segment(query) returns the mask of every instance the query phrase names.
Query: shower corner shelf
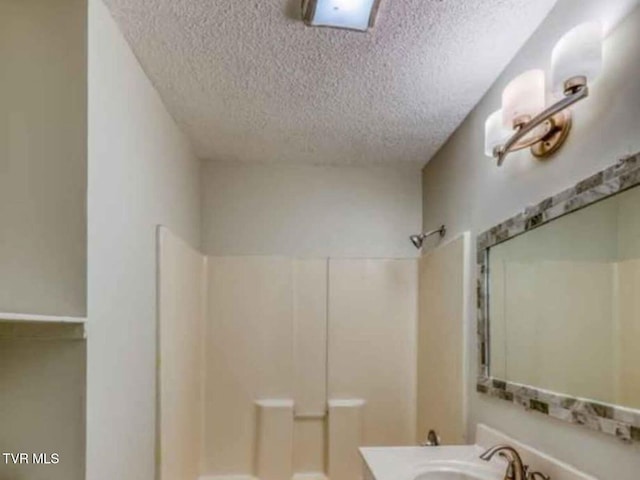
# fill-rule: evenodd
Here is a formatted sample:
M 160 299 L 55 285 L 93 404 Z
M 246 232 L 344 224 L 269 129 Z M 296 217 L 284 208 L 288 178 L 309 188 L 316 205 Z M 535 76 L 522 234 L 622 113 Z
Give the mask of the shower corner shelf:
M 83 317 L 76 317 L 26 314 L 8 313 L 0 313 L 0 339 L 25 339 L 48 340 L 82 340 L 86 339 L 86 325 L 87 319 Z

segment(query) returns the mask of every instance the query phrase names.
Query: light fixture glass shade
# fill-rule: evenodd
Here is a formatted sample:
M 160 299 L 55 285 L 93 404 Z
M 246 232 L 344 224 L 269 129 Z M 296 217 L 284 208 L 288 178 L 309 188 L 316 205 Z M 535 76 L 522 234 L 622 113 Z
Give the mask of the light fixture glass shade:
M 603 61 L 603 28 L 597 21 L 579 25 L 563 36 L 556 45 L 552 53 L 552 86 L 554 93 L 564 94 L 566 80 L 577 77 L 585 77 L 589 83 L 601 72 Z
M 485 156 L 492 158 L 493 154 L 495 148 L 504 144 L 511 136 L 514 132 L 503 126 L 503 115 L 502 110 L 498 110 L 488 117 L 485 124 Z
M 373 24 L 375 11 L 379 0 L 307 0 L 304 15 L 306 22 L 313 26 L 324 26 L 351 29 L 365 31 Z
M 517 77 L 509 83 L 503 92 L 502 101 L 503 123 L 506 128 L 515 128 L 518 124 L 525 123 L 532 118 L 545 109 L 546 101 L 546 95 L 545 86 L 546 84 L 544 71 L 538 69 L 525 72 Z

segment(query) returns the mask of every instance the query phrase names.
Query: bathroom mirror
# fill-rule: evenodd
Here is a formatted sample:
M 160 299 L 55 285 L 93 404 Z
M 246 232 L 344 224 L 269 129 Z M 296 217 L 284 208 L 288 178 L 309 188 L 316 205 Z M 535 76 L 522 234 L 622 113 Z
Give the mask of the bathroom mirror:
M 615 435 L 626 441 L 640 441 L 640 251 L 640 157 L 636 155 L 621 161 L 612 167 L 498 225 L 478 237 L 479 294 L 479 346 L 481 371 L 478 386 L 480 392 L 514 402 L 528 409 Z

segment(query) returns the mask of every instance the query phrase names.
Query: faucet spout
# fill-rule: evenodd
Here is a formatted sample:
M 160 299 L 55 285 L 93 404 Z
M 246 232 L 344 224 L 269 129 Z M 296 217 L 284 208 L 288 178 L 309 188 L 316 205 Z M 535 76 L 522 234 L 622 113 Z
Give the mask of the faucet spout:
M 497 445 L 484 452 L 479 458 L 485 461 L 489 461 L 497 454 L 506 459 L 509 463 L 505 475 L 504 480 L 527 480 L 528 467 L 524 464 L 520 455 L 516 449 L 508 445 Z
M 420 446 L 424 446 L 431 447 L 436 447 L 440 446 L 441 442 L 441 440 L 439 436 L 435 430 L 430 430 L 428 433 L 426 441 Z

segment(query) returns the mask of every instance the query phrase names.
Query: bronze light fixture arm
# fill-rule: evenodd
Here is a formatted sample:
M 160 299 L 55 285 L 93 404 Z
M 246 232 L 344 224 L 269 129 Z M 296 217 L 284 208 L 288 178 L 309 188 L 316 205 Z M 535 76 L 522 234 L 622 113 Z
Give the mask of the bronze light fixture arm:
M 529 147 L 539 142 L 544 141 L 546 136 L 554 132 L 556 125 L 556 119 L 563 121 L 562 117 L 558 119 L 558 115 L 563 113 L 566 109 L 589 96 L 589 90 L 586 82 L 577 82 L 573 86 L 571 81 L 568 81 L 565 93 L 565 98 L 546 109 L 532 119 L 518 127 L 517 131 L 504 145 L 496 147 L 494 151 L 494 156 L 497 160 L 498 166 L 502 166 L 503 163 L 508 154 L 514 151 Z M 521 142 L 524 138 L 538 127 L 547 121 L 550 124 L 543 134 L 529 141 Z

